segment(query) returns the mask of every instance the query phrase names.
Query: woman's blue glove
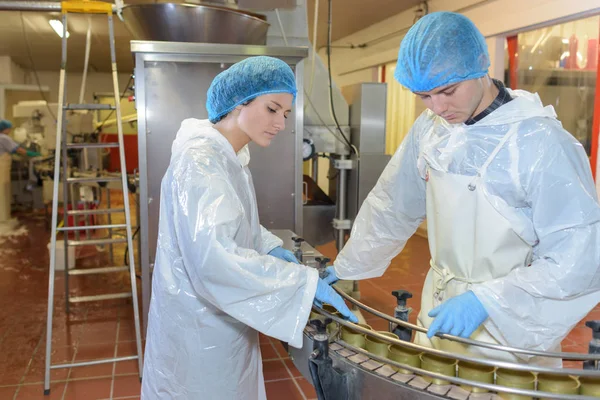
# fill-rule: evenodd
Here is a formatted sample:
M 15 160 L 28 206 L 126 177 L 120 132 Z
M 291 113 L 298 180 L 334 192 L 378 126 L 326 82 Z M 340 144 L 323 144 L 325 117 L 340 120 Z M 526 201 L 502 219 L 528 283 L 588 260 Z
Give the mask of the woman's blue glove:
M 429 339 L 437 333 L 444 333 L 465 338 L 469 338 L 474 331 L 488 318 L 488 314 L 480 301 L 472 291 L 467 292 L 455 297 L 451 298 L 432 310 L 428 313 L 429 317 L 435 318 L 430 326 L 427 335 Z
M 326 283 L 330 285 L 333 284 L 339 280 L 339 279 L 336 274 L 333 266 L 328 266 L 325 270 L 325 274 L 323 278 L 322 278 Z
M 272 256 L 283 260 L 286 261 L 295 263 L 300 264 L 299 262 L 292 252 L 281 247 L 276 247 L 268 253 L 268 254 Z
M 314 303 L 317 307 L 322 308 L 322 303 L 327 303 L 331 305 L 336 308 L 339 313 L 345 318 L 354 323 L 358 323 L 358 318 L 349 310 L 344 301 L 339 294 L 338 295 L 332 287 L 326 282 L 322 279 L 318 279 L 317 289 L 315 295 Z

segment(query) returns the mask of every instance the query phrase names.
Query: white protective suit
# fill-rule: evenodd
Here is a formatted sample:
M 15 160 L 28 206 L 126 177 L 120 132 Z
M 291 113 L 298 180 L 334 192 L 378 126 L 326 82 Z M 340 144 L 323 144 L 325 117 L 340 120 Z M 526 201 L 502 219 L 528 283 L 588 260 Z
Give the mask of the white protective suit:
M 266 254 L 283 243 L 259 224 L 255 193 L 248 165 L 249 153 L 246 146 L 236 155 L 230 143 L 206 120 L 187 119 L 183 122 L 172 147 L 171 162 L 162 182 L 158 244 L 153 280 L 142 387 L 142 399 L 216 399 L 223 400 L 266 399 L 258 332 L 284 341 L 295 347 L 302 347 L 303 333 L 314 299 L 318 277 L 317 270 L 278 259 Z
M 544 351 L 557 351 L 563 338 L 600 300 L 600 211 L 587 157 L 581 145 L 560 124 L 552 107 L 543 107 L 538 96 L 524 91 L 509 91 L 513 99 L 473 125 L 449 124 L 429 110 L 420 116 L 363 204 L 354 223 L 350 239 L 334 263 L 338 278 L 355 280 L 381 276 L 426 216 L 432 261 L 424 286 L 418 324 L 428 327 L 433 320 L 426 315 L 431 309 L 451 297 L 472 289 L 490 316 L 471 337 L 476 340 Z M 514 361 L 548 364 L 548 360 L 483 351 L 436 338 L 431 342 L 422 334 L 417 334 L 416 342 L 451 351 Z

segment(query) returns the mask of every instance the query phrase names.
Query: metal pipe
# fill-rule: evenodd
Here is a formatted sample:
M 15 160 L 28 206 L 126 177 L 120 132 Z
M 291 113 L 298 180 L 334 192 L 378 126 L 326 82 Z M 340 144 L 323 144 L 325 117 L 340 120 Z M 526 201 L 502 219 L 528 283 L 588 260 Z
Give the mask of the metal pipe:
M 0 1 L 0 10 L 9 11 L 39 11 L 44 12 L 57 11 L 61 11 L 61 2 L 49 1 Z
M 316 311 L 326 317 L 339 324 L 350 328 L 354 331 L 374 337 L 381 341 L 392 344 L 435 355 L 488 366 L 524 371 L 547 373 L 559 375 L 570 375 L 592 377 L 600 377 L 600 371 L 592 370 L 541 367 L 536 365 L 515 363 L 506 361 L 496 360 L 492 360 L 460 354 L 452 353 L 389 337 L 381 334 L 375 331 L 364 328 L 359 325 L 351 323 L 324 310 L 313 306 L 313 311 Z
M 447 334 L 436 334 L 440 338 L 458 342 L 463 344 L 482 347 L 500 351 L 546 357 L 555 358 L 560 358 L 568 360 L 600 360 L 600 354 L 585 354 L 562 352 L 547 352 L 500 345 L 472 340 Z M 370 313 L 388 321 L 396 323 L 401 326 L 423 333 L 427 333 L 427 329 L 423 327 L 411 324 L 411 323 L 397 319 L 370 307 L 358 301 L 345 293 L 335 286 L 333 286 L 337 293 L 354 305 Z
M 318 182 L 318 156 L 319 155 L 315 154 L 312 160 L 312 170 L 311 172 L 312 178 L 315 184 Z
M 0 2 L 0 11 L 20 11 L 43 12 L 61 12 L 61 2 L 57 1 L 8 1 L 4 0 Z M 113 14 L 116 10 L 116 8 L 113 4 Z
M 337 198 L 338 220 L 342 221 L 346 219 L 346 213 L 347 187 L 346 183 L 347 179 L 347 170 L 343 169 L 338 169 L 338 185 L 336 197 Z M 338 229 L 338 233 L 336 243 L 338 254 L 344 246 L 345 242 L 345 229 Z M 348 158 L 344 155 L 340 155 L 340 160 L 344 160 Z

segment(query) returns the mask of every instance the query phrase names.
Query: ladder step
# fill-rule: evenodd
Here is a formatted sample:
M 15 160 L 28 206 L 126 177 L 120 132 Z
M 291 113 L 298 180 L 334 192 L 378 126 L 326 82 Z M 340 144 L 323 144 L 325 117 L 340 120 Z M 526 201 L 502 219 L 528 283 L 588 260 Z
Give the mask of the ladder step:
M 93 103 L 91 104 L 68 104 L 63 108 L 66 110 L 113 110 L 117 109 L 113 105 L 109 104 L 99 104 Z
M 124 292 L 126 293 L 106 294 L 102 295 L 86 296 L 70 297 L 68 302 L 75 303 L 86 302 L 101 301 L 115 299 L 120 299 L 133 297 L 131 292 Z
M 83 215 L 89 215 L 108 214 L 125 212 L 125 208 L 114 208 L 112 209 L 101 209 L 79 210 L 75 210 L 67 211 L 67 215 L 72 215 L 76 216 Z
M 76 269 L 68 270 L 68 275 L 80 275 L 97 274 L 117 272 L 125 271 L 129 271 L 129 267 L 125 266 L 117 266 L 113 267 L 104 267 L 98 268 L 80 269 Z
M 118 148 L 120 143 L 116 142 L 106 142 L 104 143 L 71 143 L 67 144 L 67 148 L 70 149 L 97 148 L 95 149 L 112 148 Z
M 121 177 L 111 176 L 105 176 L 103 177 L 83 177 L 71 178 L 67 178 L 67 182 L 70 183 L 91 183 L 104 182 L 121 181 Z
M 123 243 L 127 242 L 127 238 L 116 238 L 114 239 L 106 238 L 104 239 L 94 239 L 73 241 L 69 241 L 67 242 L 69 246 L 76 246 L 97 245 L 112 244 L 119 243 Z
M 51 365 L 50 368 L 53 369 L 69 368 L 83 366 L 88 366 L 101 364 L 106 363 L 110 363 L 123 361 L 136 360 L 140 357 L 136 356 L 127 356 L 125 357 L 121 357 L 105 359 L 85 361 L 76 363 L 60 364 Z
M 125 228 L 128 226 L 125 224 L 115 224 L 111 225 L 94 225 L 82 226 L 66 227 L 62 227 L 56 229 L 59 231 L 76 231 L 80 230 L 99 229 L 118 229 Z

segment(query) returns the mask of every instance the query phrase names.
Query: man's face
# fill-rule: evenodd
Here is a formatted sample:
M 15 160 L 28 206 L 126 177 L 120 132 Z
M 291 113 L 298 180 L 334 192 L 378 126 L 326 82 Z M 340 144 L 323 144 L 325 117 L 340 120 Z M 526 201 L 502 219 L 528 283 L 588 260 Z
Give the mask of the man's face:
M 449 123 L 454 124 L 463 123 L 473 116 L 480 105 L 482 101 L 484 93 L 482 78 L 477 78 L 439 87 L 427 92 L 415 92 L 422 100 L 427 107 L 437 115 L 443 118 Z

